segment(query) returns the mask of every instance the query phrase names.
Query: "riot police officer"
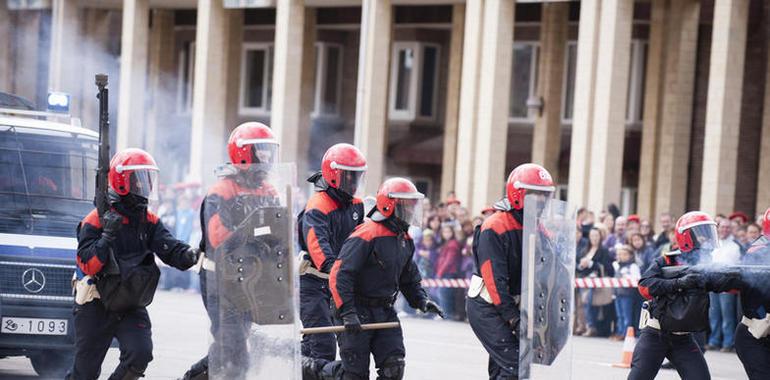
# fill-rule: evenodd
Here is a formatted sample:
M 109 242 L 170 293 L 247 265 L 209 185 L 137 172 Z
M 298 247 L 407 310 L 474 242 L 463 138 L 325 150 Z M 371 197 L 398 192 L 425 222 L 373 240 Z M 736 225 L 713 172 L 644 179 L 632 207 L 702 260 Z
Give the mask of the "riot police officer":
M 736 327 L 735 338 L 735 346 L 736 352 L 744 367 L 748 376 L 751 380 L 770 379 L 770 335 L 770 288 L 766 279 L 767 273 L 755 272 L 748 268 L 743 275 L 740 293 L 743 315 L 741 321 Z M 770 262 L 770 208 L 763 215 L 763 234 L 751 246 L 742 261 L 743 266 L 762 265 L 767 266 Z
M 692 333 L 706 330 L 708 326 L 709 291 L 718 292 L 728 291 L 737 287 L 739 278 L 725 273 L 702 273 L 694 271 L 682 270 L 679 274 L 667 275 L 666 268 L 710 263 L 710 253 L 719 246 L 716 225 L 710 216 L 703 212 L 695 211 L 686 213 L 677 222 L 675 228 L 675 238 L 678 249 L 658 257 L 644 274 L 639 282 L 639 292 L 647 301 L 643 308 L 640 325 L 642 329 L 634 350 L 629 380 L 654 379 L 659 370 L 664 358 L 668 359 L 683 379 L 709 379 L 710 375 L 705 359 Z
M 201 249 L 204 253 L 200 275 L 201 295 L 211 322 L 211 332 L 214 339 L 209 350 L 209 354 L 193 365 L 184 375 L 183 379 L 200 380 L 208 378 L 210 360 L 225 367 L 230 371 L 227 375 L 236 378 L 244 376 L 243 370 L 248 369 L 247 340 L 251 323 L 247 316 L 232 307 L 219 301 L 218 290 L 214 285 L 216 266 L 214 260 L 215 251 L 226 244 L 234 247 L 240 245 L 246 239 L 237 227 L 247 216 L 249 210 L 256 207 L 278 205 L 278 192 L 266 179 L 265 165 L 273 164 L 278 158 L 279 145 L 269 126 L 256 122 L 246 122 L 235 128 L 230 134 L 227 147 L 230 164 L 223 168 L 223 176 L 209 190 L 203 202 L 200 213 L 202 233 Z
M 375 207 L 370 213 L 371 218 L 358 227 L 345 242 L 331 270 L 329 282 L 337 319 L 347 330 L 338 337 L 341 360 L 341 371 L 335 375 L 342 379 L 369 379 L 369 357 L 373 354 L 379 380 L 399 380 L 403 378 L 405 363 L 405 351 L 401 328 L 366 331 L 361 331 L 361 323 L 395 322 L 399 320 L 393 304 L 399 291 L 404 295 L 411 307 L 430 313 L 444 314 L 437 304 L 430 300 L 421 285 L 421 277 L 413 260 L 414 244 L 408 233 L 409 226 L 421 223 L 421 211 L 423 194 L 419 193 L 413 183 L 403 178 L 392 178 L 385 181 L 378 190 Z
M 473 250 L 475 269 L 468 295 L 466 306 L 470 324 L 475 334 L 489 354 L 489 379 L 500 380 L 519 379 L 519 340 L 515 337 L 518 332 L 520 318 L 519 299 L 521 290 L 522 246 L 522 232 L 525 195 L 538 192 L 549 198 L 554 190 L 553 181 L 547 170 L 538 164 L 527 163 L 516 167 L 509 175 L 506 185 L 506 198 L 495 206 L 495 213 L 488 217 L 475 233 Z
M 151 302 L 160 274 L 153 257 L 157 255 L 163 262 L 184 271 L 197 263 L 199 252 L 173 237 L 156 215 L 147 209 L 148 201 L 157 185 L 158 168 L 153 158 L 141 149 L 129 148 L 117 153 L 110 161 L 108 198 L 111 208 L 100 218 L 96 210 L 91 211 L 78 226 L 76 301 L 74 314 L 75 334 L 75 361 L 67 379 L 78 380 L 93 380 L 99 377 L 102 363 L 113 339 L 117 337 L 120 347 L 120 363 L 108 379 L 115 380 L 134 380 L 142 377 L 152 357 L 151 323 L 146 307 Z
M 367 167 L 365 157 L 357 148 L 349 144 L 341 143 L 329 148 L 322 158 L 321 171 L 307 179 L 315 185 L 316 192 L 309 198 L 305 209 L 298 217 L 299 246 L 303 251 L 303 261 L 300 267 L 300 315 L 304 328 L 333 326 L 330 308 L 331 295 L 328 288 L 329 272 L 345 240 L 357 225 L 363 222 L 364 210 L 362 201 L 354 196 L 360 187 Z M 333 361 L 336 357 L 336 341 L 333 333 L 305 335 L 302 340 L 302 356 L 322 361 Z

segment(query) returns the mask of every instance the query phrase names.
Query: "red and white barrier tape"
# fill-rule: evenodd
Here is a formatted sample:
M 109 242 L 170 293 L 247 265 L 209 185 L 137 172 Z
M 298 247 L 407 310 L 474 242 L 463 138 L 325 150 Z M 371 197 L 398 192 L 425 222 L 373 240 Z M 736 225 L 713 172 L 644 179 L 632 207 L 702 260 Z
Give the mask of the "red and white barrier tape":
M 575 288 L 636 288 L 638 285 L 638 279 L 632 279 L 605 277 L 601 278 L 596 277 L 592 278 L 575 278 Z M 465 279 L 422 279 L 422 287 L 433 288 L 468 288 L 471 280 Z

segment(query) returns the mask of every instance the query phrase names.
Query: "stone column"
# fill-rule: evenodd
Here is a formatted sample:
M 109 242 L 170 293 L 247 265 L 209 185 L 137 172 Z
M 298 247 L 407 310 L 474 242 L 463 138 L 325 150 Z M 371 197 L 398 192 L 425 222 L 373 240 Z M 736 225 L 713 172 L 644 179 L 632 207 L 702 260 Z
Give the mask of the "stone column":
M 655 216 L 667 211 L 679 216 L 685 212 L 686 205 L 690 138 L 692 125 L 692 112 L 695 82 L 695 75 L 700 8 L 700 0 L 678 0 L 669 2 L 666 24 L 665 55 L 663 75 L 663 99 L 660 129 L 658 133 L 656 165 Z M 642 156 L 641 162 L 645 163 L 646 157 Z
M 567 45 L 569 3 L 543 3 L 542 8 L 542 19 L 540 31 L 540 52 L 539 57 L 537 94 L 543 102 L 543 109 L 536 117 L 533 133 L 532 152 L 532 162 L 541 164 L 548 170 L 557 183 L 561 182 L 558 171 L 561 148 L 561 125 L 562 95 L 564 78 L 566 43 Z
M 710 64 L 708 95 L 706 115 L 700 209 L 711 214 L 732 212 L 734 204 L 742 90 L 748 17 L 748 0 L 715 0 Z
M 455 172 L 458 141 L 458 124 L 463 54 L 463 42 L 465 15 L 465 4 L 453 4 L 452 25 L 450 39 L 446 105 L 442 166 L 441 189 L 441 197 L 455 189 Z
M 11 19 L 7 6 L 7 2 L 0 2 L 0 91 L 11 92 L 12 80 L 12 56 L 11 52 L 13 47 L 12 40 L 12 29 L 13 27 Z
M 630 0 L 603 1 L 601 12 L 598 56 L 596 63 L 596 78 L 594 96 L 593 130 L 590 154 L 590 158 L 588 205 L 589 209 L 596 211 L 602 210 L 610 203 L 620 204 L 620 199 L 622 179 L 623 149 L 625 137 L 625 115 L 628 84 L 632 19 L 634 2 Z
M 34 103 L 37 101 L 37 92 L 39 78 L 37 64 L 40 58 L 40 43 L 41 11 L 17 11 L 16 23 L 13 45 L 15 53 L 11 62 L 15 62 L 12 72 L 12 77 L 13 85 L 11 89 L 12 93 L 26 98 Z M 27 64 L 31 62 L 35 64 Z
M 502 196 L 505 178 L 508 125 L 508 113 L 503 110 L 508 110 L 511 78 L 513 30 L 514 24 L 515 2 L 510 0 L 486 0 L 484 6 L 484 18 L 478 94 L 478 108 L 476 128 L 476 144 L 473 174 L 473 194 L 470 204 L 471 214 L 476 214 L 486 205 L 491 204 Z
M 116 97 L 119 81 L 118 77 L 109 71 L 109 67 L 118 66 L 110 63 L 110 58 L 105 52 L 109 41 L 110 33 L 109 10 L 90 8 L 85 8 L 84 13 L 84 35 L 89 44 L 89 48 L 83 50 L 83 64 L 81 70 L 85 73 L 80 77 L 82 91 L 80 95 L 81 99 L 79 110 L 72 113 L 81 118 L 84 127 L 94 130 L 98 130 L 98 101 L 96 97 L 97 88 L 94 83 L 94 74 L 103 73 L 110 75 L 109 85 L 111 97 L 110 108 L 114 110 L 116 103 Z
M 384 178 L 386 167 L 385 159 L 387 140 L 387 106 L 392 30 L 392 6 L 390 0 L 362 0 L 362 9 L 357 90 L 355 133 L 355 144 L 367 158 L 368 168 L 366 186 L 366 194 L 374 194 Z
M 478 103 L 479 78 L 482 49 L 482 33 L 484 14 L 483 10 L 485 0 L 467 0 L 465 14 L 463 38 L 461 77 L 461 90 L 459 96 L 458 122 L 454 184 L 454 188 L 457 198 L 464 202 L 471 203 L 473 192 L 473 162 L 475 154 L 476 122 Z
M 593 131 L 593 118 L 596 74 L 596 65 L 599 43 L 599 23 L 602 0 L 582 0 L 580 6 L 580 16 L 575 79 L 574 109 L 572 122 L 568 197 L 568 201 L 574 206 L 579 207 L 587 205 L 590 167 L 591 138 Z
M 66 92 L 70 94 L 72 102 L 70 109 L 74 112 L 77 103 L 90 100 L 80 98 L 82 80 L 80 78 L 84 73 L 81 66 L 82 62 L 79 58 L 81 54 L 79 48 L 82 41 L 81 32 L 81 11 L 78 6 L 78 2 L 69 0 L 52 0 L 51 43 L 49 67 L 49 77 L 48 86 L 49 90 Z
M 129 147 L 142 147 L 146 121 L 145 102 L 145 97 L 147 74 L 147 62 L 149 27 L 149 0 L 123 0 L 120 69 L 120 85 L 118 101 L 117 142 L 117 151 Z
M 214 169 L 226 160 L 226 140 L 230 129 L 227 124 L 228 71 L 230 62 L 229 39 L 232 21 L 237 13 L 224 9 L 221 0 L 198 0 L 196 34 L 196 47 L 193 98 L 189 180 L 201 182 L 205 185 L 214 182 Z
M 149 41 L 149 62 L 148 97 L 147 102 L 148 108 L 147 126 L 143 145 L 150 151 L 155 151 L 158 129 L 168 124 L 168 116 L 173 112 L 174 102 L 174 79 L 175 61 L 174 12 L 170 10 L 154 9 L 152 13 L 152 24 Z
M 770 205 L 770 80 L 767 80 L 765 87 L 761 139 L 761 143 L 759 153 L 758 174 L 756 202 L 756 213 L 763 213 Z M 767 61 L 767 74 L 766 78 L 770 79 L 770 59 Z M 768 49 L 768 57 L 770 58 L 770 49 Z
M 303 0 L 280 0 L 277 4 L 275 39 L 273 86 L 273 102 L 271 112 L 271 126 L 280 142 L 282 161 L 297 162 L 298 173 L 305 174 L 307 157 L 307 150 L 300 150 L 300 143 L 309 139 L 311 108 L 307 101 L 307 96 L 303 97 L 303 79 L 313 83 L 315 63 L 315 32 L 314 11 L 307 12 Z M 306 21 L 306 12 L 310 17 Z

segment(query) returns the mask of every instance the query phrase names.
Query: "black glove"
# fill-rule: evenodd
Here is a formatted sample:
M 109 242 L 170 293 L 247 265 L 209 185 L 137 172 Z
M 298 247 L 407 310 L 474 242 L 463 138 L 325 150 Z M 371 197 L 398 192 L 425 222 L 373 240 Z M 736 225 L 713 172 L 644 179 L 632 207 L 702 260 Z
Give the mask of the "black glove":
M 690 273 L 676 280 L 676 284 L 677 288 L 684 289 L 691 289 L 704 288 L 706 284 L 706 277 L 699 273 Z
M 188 257 L 187 262 L 192 264 L 191 265 L 191 266 L 196 264 L 200 258 L 202 252 L 200 249 L 196 248 L 191 248 L 185 252 Z
M 113 241 L 116 237 L 117 232 L 119 231 L 122 226 L 123 220 L 123 216 L 116 212 L 109 209 L 102 217 L 102 235 L 105 239 L 109 241 Z
M 516 317 L 512 318 L 508 321 L 507 321 L 509 326 L 515 335 L 517 335 L 519 330 L 520 321 L 520 317 L 518 316 L 514 316 Z
M 344 326 L 347 333 L 357 334 L 358 332 L 362 331 L 361 323 L 356 313 L 352 312 L 342 316 Z
M 433 313 L 439 315 L 443 320 L 445 317 L 443 310 L 434 302 L 430 300 L 425 300 L 419 309 L 424 313 Z

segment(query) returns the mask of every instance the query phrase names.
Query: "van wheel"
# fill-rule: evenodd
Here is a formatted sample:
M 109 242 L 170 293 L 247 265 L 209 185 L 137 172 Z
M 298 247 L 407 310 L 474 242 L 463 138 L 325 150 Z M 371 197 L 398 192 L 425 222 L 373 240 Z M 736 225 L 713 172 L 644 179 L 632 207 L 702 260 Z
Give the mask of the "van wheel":
M 37 374 L 42 377 L 48 377 L 63 378 L 66 374 L 72 365 L 74 358 L 73 354 L 60 351 L 51 350 L 49 351 L 43 351 L 29 357 L 32 365 Z

